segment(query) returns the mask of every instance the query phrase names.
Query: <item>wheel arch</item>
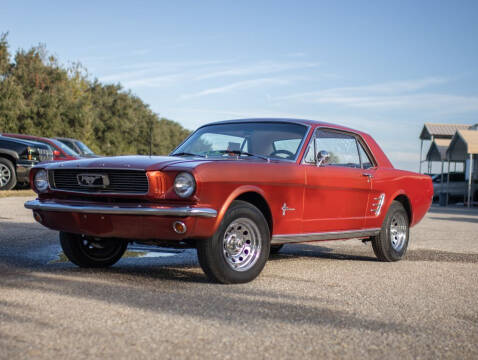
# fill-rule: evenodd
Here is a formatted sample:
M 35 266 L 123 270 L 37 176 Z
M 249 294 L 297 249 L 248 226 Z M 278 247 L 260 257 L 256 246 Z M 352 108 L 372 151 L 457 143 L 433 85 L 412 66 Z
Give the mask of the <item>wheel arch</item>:
M 8 153 L 4 152 L 0 152 L 0 158 L 4 158 L 12 162 L 13 165 L 15 166 L 17 159 L 15 157 Z
M 214 231 L 216 231 L 224 216 L 231 204 L 234 200 L 240 200 L 245 201 L 253 205 L 259 209 L 264 216 L 269 226 L 270 234 L 272 234 L 273 228 L 273 220 L 272 213 L 270 207 L 263 190 L 258 187 L 254 186 L 242 186 L 233 191 L 226 200 L 220 210 L 218 214 L 216 225 Z
M 409 224 L 412 224 L 413 220 L 413 213 L 411 204 L 410 200 L 406 194 L 402 193 L 398 195 L 396 195 L 393 199 L 393 201 L 397 201 L 401 203 L 405 209 L 407 213 L 409 221 Z
M 240 200 L 245 201 L 255 206 L 261 211 L 265 218 L 269 226 L 270 234 L 272 234 L 273 228 L 273 220 L 271 210 L 268 203 L 263 196 L 256 192 L 251 191 L 240 194 L 235 200 Z

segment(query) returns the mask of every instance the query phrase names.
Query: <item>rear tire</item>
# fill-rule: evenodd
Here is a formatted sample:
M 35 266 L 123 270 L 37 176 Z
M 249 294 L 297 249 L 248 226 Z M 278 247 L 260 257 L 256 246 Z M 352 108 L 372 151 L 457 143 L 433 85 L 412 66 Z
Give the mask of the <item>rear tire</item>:
M 210 239 L 198 241 L 197 248 L 198 260 L 204 272 L 210 280 L 223 284 L 244 283 L 251 281 L 257 277 L 264 267 L 269 256 L 270 244 L 270 233 L 267 221 L 258 208 L 247 202 L 235 200 L 227 211 L 216 233 Z
M 102 239 L 90 237 L 82 235 L 60 232 L 60 243 L 64 253 L 70 261 L 80 267 L 93 268 L 99 268 L 108 267 L 114 264 L 122 257 L 126 250 L 128 242 L 122 239 L 112 238 L 106 238 Z
M 380 261 L 389 262 L 400 260 L 405 254 L 408 246 L 409 238 L 409 220 L 407 212 L 401 203 L 397 201 L 393 201 L 387 213 L 383 223 L 382 228 L 378 236 L 372 237 L 372 244 L 373 250 L 376 256 Z
M 16 174 L 14 165 L 11 161 L 5 158 L 0 158 L 0 190 L 10 190 L 14 188 L 16 186 L 17 182 Z

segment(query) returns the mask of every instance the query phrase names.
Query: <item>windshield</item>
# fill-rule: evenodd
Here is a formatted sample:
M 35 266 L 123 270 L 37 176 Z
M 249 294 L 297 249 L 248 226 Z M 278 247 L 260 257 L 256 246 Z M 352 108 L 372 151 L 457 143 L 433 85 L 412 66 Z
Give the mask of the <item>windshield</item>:
M 83 143 L 80 141 L 76 141 L 76 145 L 81 149 L 82 153 L 86 154 L 87 155 L 94 155 L 96 154 Z
M 55 144 L 56 147 L 61 149 L 64 153 L 70 156 L 79 156 L 79 154 L 63 143 L 62 142 L 55 139 L 50 139 L 51 142 Z
M 211 125 L 206 126 L 199 129 L 170 155 L 181 155 L 213 157 L 218 157 L 241 156 L 267 158 L 290 160 L 295 160 L 299 152 L 301 144 L 307 132 L 307 127 L 299 124 L 274 122 L 246 122 L 242 123 L 227 123 Z

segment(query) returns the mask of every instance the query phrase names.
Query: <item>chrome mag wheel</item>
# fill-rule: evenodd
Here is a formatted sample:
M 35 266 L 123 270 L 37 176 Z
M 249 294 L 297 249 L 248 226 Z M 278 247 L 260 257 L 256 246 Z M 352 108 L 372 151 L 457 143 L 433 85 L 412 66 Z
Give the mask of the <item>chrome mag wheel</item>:
M 400 252 L 405 244 L 407 239 L 408 227 L 408 221 L 402 213 L 395 213 L 392 217 L 390 224 L 390 239 L 392 247 L 395 251 Z
M 253 267 L 260 255 L 261 251 L 261 234 L 255 222 L 247 218 L 237 218 L 227 228 L 223 237 L 223 254 L 227 264 L 235 271 L 246 271 Z
M 11 172 L 9 168 L 5 165 L 1 163 L 0 164 L 0 187 L 2 187 L 6 186 L 9 182 L 11 178 Z

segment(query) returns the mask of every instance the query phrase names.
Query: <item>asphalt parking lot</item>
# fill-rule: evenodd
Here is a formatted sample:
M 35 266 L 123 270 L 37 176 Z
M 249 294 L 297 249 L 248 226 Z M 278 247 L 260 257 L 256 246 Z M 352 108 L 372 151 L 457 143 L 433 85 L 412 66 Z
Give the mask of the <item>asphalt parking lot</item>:
M 75 359 L 107 357 L 135 359 L 152 357 L 164 359 L 251 358 L 331 358 L 424 359 L 447 358 L 478 359 L 478 210 L 432 208 L 426 217 L 412 232 L 412 239 L 406 258 L 398 263 L 383 263 L 376 261 L 370 245 L 356 240 L 307 244 L 287 245 L 280 254 L 271 258 L 261 276 L 253 282 L 245 285 L 220 285 L 208 283 L 197 263 L 195 251 L 131 247 L 127 256 L 109 270 L 86 270 L 75 267 L 61 257 L 57 234 L 35 223 L 22 203 L 29 198 L 2 198 L 0 204 L 0 359 L 61 358 Z

